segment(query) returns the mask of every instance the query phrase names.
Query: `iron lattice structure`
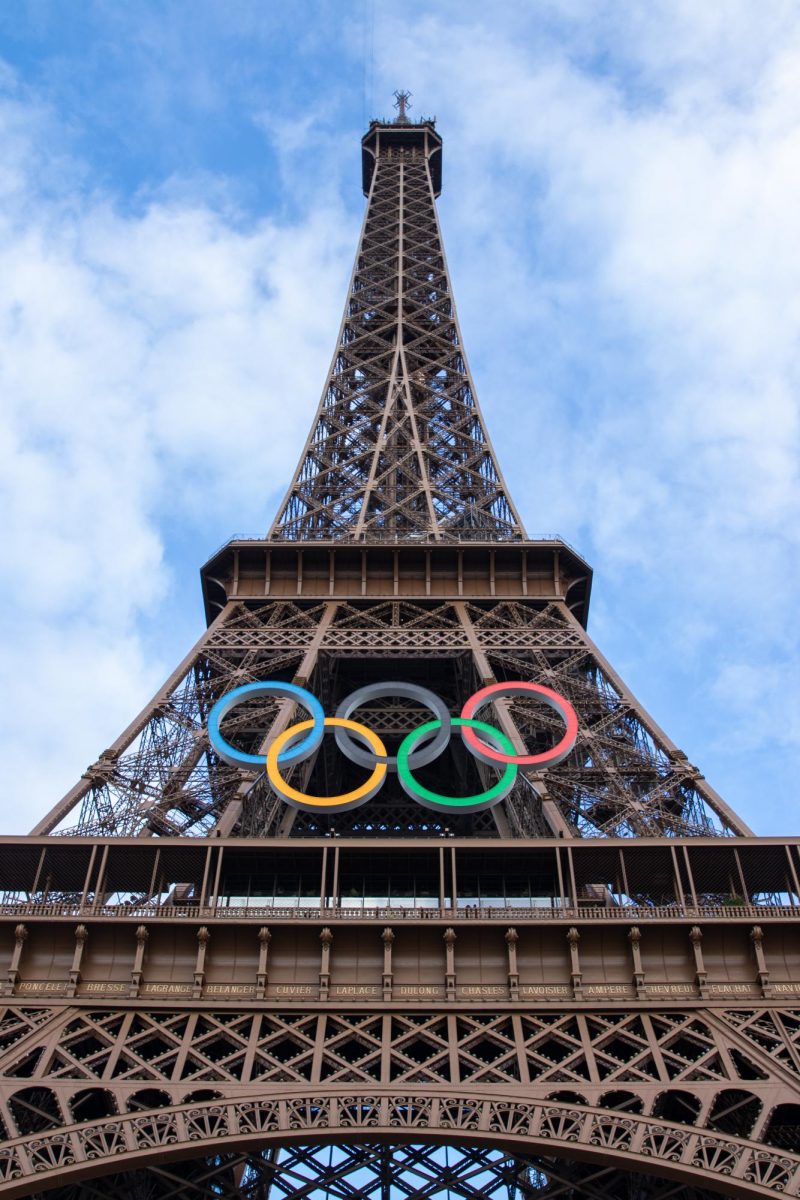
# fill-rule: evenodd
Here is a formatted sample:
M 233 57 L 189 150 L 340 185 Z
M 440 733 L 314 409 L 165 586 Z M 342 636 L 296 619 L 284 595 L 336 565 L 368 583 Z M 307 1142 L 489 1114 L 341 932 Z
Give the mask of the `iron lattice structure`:
M 194 651 L 151 704 L 34 832 L 44 834 L 56 828 L 81 836 L 206 835 L 216 830 L 245 836 L 342 834 L 428 836 L 441 832 L 446 822 L 407 800 L 398 785 L 388 786 L 371 805 L 325 820 L 286 809 L 261 776 L 253 782 L 216 759 L 207 742 L 206 719 L 214 702 L 236 685 L 281 676 L 307 680 L 331 713 L 343 696 L 364 679 L 410 677 L 436 684 L 453 709 L 485 679 L 526 678 L 545 683 L 570 699 L 580 717 L 580 735 L 573 755 L 545 776 L 528 774 L 498 810 L 450 822 L 452 829 L 486 835 L 619 836 L 682 836 L 748 833 L 747 828 L 639 704 L 595 646 L 565 600 L 523 602 L 516 600 L 430 602 L 427 598 L 357 601 L 311 600 L 284 600 L 256 607 L 231 599 Z M 230 730 L 243 747 L 257 752 L 266 727 L 273 738 L 289 721 L 286 704 L 255 701 L 230 718 Z M 517 741 L 530 746 L 552 744 L 558 729 L 558 716 L 540 707 L 516 701 L 497 717 Z M 400 737 L 417 715 L 407 707 L 371 711 L 371 720 L 382 736 Z M 326 745 L 311 774 L 310 791 L 320 777 L 336 777 L 336 750 Z M 441 771 L 467 770 L 448 761 Z M 409 586 L 424 587 L 424 576 Z
M 800 1195 L 800 839 L 756 839 L 635 698 L 586 633 L 592 570 L 561 540 L 528 540 L 496 464 L 464 353 L 437 221 L 443 145 L 432 121 L 410 122 L 403 95 L 397 122 L 373 122 L 362 143 L 366 213 L 334 358 L 297 472 L 267 538 L 229 542 L 201 570 L 209 627 L 152 701 L 27 838 L 0 838 L 5 975 L 0 974 L 0 1198 L 163 1200 L 474 1200 L 706 1200 L 711 1196 Z M 226 765 L 210 747 L 206 726 L 212 705 L 234 687 L 271 677 L 311 688 L 329 713 L 363 684 L 403 679 L 437 691 L 453 715 L 479 686 L 516 679 L 545 684 L 572 702 L 580 724 L 570 757 L 546 772 L 521 770 L 512 792 L 494 809 L 451 818 L 412 803 L 392 777 L 369 805 L 327 817 L 286 807 L 262 774 Z M 517 698 L 495 703 L 490 718 L 522 754 L 551 746 L 562 728 L 553 711 Z M 227 716 L 225 736 L 259 755 L 296 719 L 291 702 L 259 698 Z M 462 794 L 482 790 L 495 775 L 454 740 L 425 776 L 430 788 Z M 358 773 L 326 738 L 316 755 L 289 773 L 293 785 L 324 795 L 346 790 Z M 358 713 L 392 747 L 421 719 L 414 702 L 389 695 Z
M 431 123 L 387 127 L 375 122 L 363 142 L 364 183 L 369 199 L 337 345 L 320 405 L 294 480 L 269 536 L 275 539 L 308 540 L 337 538 L 463 540 L 521 538 L 522 525 L 506 490 L 479 409 L 460 334 L 435 206 L 441 183 L 441 140 Z

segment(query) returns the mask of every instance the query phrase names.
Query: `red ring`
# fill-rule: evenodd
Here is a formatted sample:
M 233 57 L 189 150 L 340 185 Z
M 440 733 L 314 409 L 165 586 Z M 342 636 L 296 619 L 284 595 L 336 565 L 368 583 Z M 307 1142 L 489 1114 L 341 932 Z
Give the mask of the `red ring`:
M 507 681 L 489 685 L 476 692 L 465 703 L 461 712 L 462 719 L 473 719 L 478 711 L 493 699 L 512 690 L 517 694 L 521 691 L 534 693 L 558 713 L 564 721 L 566 728 L 563 737 L 552 749 L 541 754 L 510 756 L 490 746 L 478 738 L 476 731 L 469 727 L 462 727 L 462 736 L 469 749 L 484 761 L 537 767 L 552 766 L 564 760 L 575 746 L 578 730 L 578 717 L 571 703 L 558 693 L 542 685 L 521 681 Z

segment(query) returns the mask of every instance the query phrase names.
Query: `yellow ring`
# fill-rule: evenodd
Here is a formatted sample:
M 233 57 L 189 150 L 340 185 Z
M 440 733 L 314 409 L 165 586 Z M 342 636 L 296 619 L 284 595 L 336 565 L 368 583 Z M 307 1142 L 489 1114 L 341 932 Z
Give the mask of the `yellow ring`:
M 336 811 L 355 806 L 368 800 L 380 789 L 387 772 L 387 763 L 378 762 L 369 778 L 358 788 L 350 792 L 331 797 L 313 796 L 295 789 L 283 779 L 278 766 L 278 758 L 287 743 L 292 737 L 309 729 L 314 725 L 314 721 L 303 721 L 293 725 L 280 734 L 271 745 L 266 758 L 266 770 L 269 781 L 275 791 L 288 803 L 306 809 L 319 808 Z M 369 745 L 376 755 L 387 758 L 387 749 L 380 737 L 367 727 L 350 719 L 335 717 L 325 717 L 324 726 L 345 728 L 361 736 Z

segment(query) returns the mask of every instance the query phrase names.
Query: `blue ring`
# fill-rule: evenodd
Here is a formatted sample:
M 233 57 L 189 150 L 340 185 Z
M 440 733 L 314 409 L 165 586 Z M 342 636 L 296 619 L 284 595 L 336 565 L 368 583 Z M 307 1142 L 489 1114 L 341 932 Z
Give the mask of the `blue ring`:
M 319 700 L 307 690 L 291 683 L 278 681 L 261 681 L 237 687 L 215 703 L 209 715 L 207 727 L 211 744 L 218 756 L 229 765 L 248 768 L 265 766 L 265 755 L 255 755 L 238 750 L 225 740 L 220 730 L 220 724 L 224 716 L 244 701 L 260 695 L 277 695 L 292 699 L 306 709 L 313 719 L 314 725 L 308 735 L 290 749 L 279 754 L 278 763 L 289 764 L 311 754 L 321 743 L 324 732 L 324 710 Z

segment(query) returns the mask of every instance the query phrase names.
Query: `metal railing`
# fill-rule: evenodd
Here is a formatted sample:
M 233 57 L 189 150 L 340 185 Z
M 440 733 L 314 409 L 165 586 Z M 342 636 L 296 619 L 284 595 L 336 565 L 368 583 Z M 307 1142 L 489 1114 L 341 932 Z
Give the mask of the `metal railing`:
M 800 918 L 800 907 L 776 905 L 679 905 L 645 906 L 592 904 L 560 907 L 488 906 L 469 905 L 423 908 L 402 906 L 338 907 L 307 906 L 303 907 L 175 904 L 73 904 L 54 901 L 45 903 L 0 903 L 0 916 L 19 920 L 23 918 L 44 918 L 136 920 L 140 921 L 185 919 L 189 920 L 354 922 L 359 921 L 512 921 L 545 922 L 569 920 L 579 922 L 670 920 L 687 920 L 742 919 L 759 921 L 771 918 Z

